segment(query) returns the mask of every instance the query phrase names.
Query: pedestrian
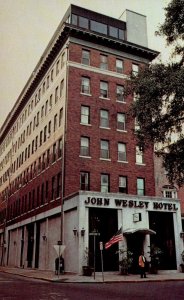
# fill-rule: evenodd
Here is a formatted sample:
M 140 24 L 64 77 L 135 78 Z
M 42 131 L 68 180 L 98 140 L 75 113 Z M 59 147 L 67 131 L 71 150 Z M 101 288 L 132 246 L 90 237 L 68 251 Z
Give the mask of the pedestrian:
M 141 278 L 144 278 L 142 277 L 146 278 L 145 268 L 146 264 L 146 259 L 144 255 L 144 251 L 143 250 L 140 256 L 139 255 L 139 260 L 140 274 Z

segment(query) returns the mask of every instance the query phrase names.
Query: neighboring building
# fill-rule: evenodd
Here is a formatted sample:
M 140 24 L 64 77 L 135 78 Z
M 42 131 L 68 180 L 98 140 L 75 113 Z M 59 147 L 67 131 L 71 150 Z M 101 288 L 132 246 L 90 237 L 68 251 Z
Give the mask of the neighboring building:
M 144 248 L 147 257 L 150 244 L 154 244 L 164 249 L 161 265 L 162 269 L 178 269 L 181 261 L 182 240 L 178 237 L 181 230 L 181 216 L 179 199 L 155 198 L 153 148 L 151 147 L 143 152 L 137 148 L 134 129 L 135 121 L 126 114 L 134 97 L 124 95 L 124 86 L 131 72 L 137 73 L 140 67 L 148 63 L 159 54 L 147 48 L 147 41 L 145 17 L 128 10 L 126 22 L 122 21 L 71 5 L 31 76 L 1 129 L 0 136 L 0 154 L 1 240 L 1 263 L 21 267 L 28 267 L 53 270 L 57 254 L 54 247 L 59 242 L 66 246 L 63 254 L 65 261 L 65 271 L 81 273 L 86 247 L 93 255 L 94 247 L 94 232 L 100 234 L 96 236 L 96 271 L 100 270 L 99 241 L 107 242 L 121 226 L 125 237 L 120 246 L 126 246 L 134 252 L 134 267 L 136 266 L 139 253 Z M 104 252 L 104 271 L 118 270 L 117 243 Z M 135 33 L 134 28 L 139 28 L 140 35 Z M 90 255 L 90 264 L 94 257 Z

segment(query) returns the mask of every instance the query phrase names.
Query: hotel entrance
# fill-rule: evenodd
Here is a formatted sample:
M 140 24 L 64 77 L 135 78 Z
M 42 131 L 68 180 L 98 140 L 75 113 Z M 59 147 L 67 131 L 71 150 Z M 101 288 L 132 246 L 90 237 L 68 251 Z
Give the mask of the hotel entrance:
M 174 230 L 173 217 L 173 213 L 171 212 L 149 212 L 149 220 L 150 228 L 155 231 L 158 234 L 150 236 L 150 245 L 153 245 L 160 248 L 161 249 L 163 253 L 160 258 L 160 262 L 159 269 L 164 270 L 175 270 L 176 268 L 176 254 L 175 247 Z
M 95 258 L 96 270 L 97 272 L 101 271 L 101 255 L 99 247 L 99 243 L 101 240 L 104 244 L 118 231 L 118 223 L 117 210 L 115 209 L 92 208 L 89 208 L 89 233 L 96 232 L 100 234 L 96 236 L 96 245 L 95 249 L 96 253 Z M 104 271 L 119 271 L 119 257 L 117 253 L 118 249 L 118 242 L 106 250 L 104 248 L 103 253 Z M 92 267 L 94 263 L 94 237 L 91 235 L 89 235 L 89 249 L 90 253 L 89 262 Z

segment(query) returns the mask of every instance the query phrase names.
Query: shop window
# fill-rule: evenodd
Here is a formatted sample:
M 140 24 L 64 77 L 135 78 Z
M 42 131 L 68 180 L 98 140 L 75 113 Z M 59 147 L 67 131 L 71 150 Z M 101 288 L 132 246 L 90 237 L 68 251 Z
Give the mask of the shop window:
M 110 178 L 109 174 L 101 174 L 101 192 L 107 193 L 105 192 L 110 192 Z
M 143 178 L 137 178 L 137 195 L 144 196 L 145 194 L 145 179 Z
M 88 137 L 81 137 L 80 151 L 80 155 L 83 156 L 89 156 L 90 151 L 89 150 L 89 141 L 90 141 Z
M 80 172 L 80 190 L 84 190 L 88 191 L 90 190 L 89 185 L 89 173 L 87 172 Z
M 117 113 L 117 129 L 120 130 L 125 131 L 126 127 L 125 126 L 125 114 L 123 113 Z
M 100 81 L 100 97 L 104 98 L 108 98 L 108 83 L 103 81 Z
M 101 140 L 100 147 L 100 158 L 105 159 L 109 159 L 109 141 L 105 140 Z
M 88 94 L 90 94 L 90 79 L 86 77 L 82 77 L 81 88 L 81 93 Z
M 106 110 L 101 109 L 100 112 L 100 127 L 107 128 L 109 128 L 109 112 Z
M 119 162 L 123 161 L 127 161 L 126 148 L 126 144 L 122 143 L 118 143 L 118 161 L 121 161 Z
M 90 65 L 90 51 L 86 50 L 82 50 L 82 59 L 81 63 L 85 65 Z
M 127 177 L 123 176 L 119 176 L 119 192 L 122 193 L 128 193 L 127 182 Z
M 90 124 L 90 108 L 87 106 L 83 106 L 82 104 L 81 109 L 81 124 Z

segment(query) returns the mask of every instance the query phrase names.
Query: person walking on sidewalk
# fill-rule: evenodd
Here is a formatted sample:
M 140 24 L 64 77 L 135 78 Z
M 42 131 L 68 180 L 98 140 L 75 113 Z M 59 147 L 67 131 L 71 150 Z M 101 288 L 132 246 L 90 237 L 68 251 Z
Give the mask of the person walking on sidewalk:
M 139 255 L 139 260 L 140 274 L 141 278 L 144 278 L 142 277 L 146 278 L 145 267 L 146 263 L 146 259 L 144 255 L 144 251 L 143 250 L 140 256 Z

